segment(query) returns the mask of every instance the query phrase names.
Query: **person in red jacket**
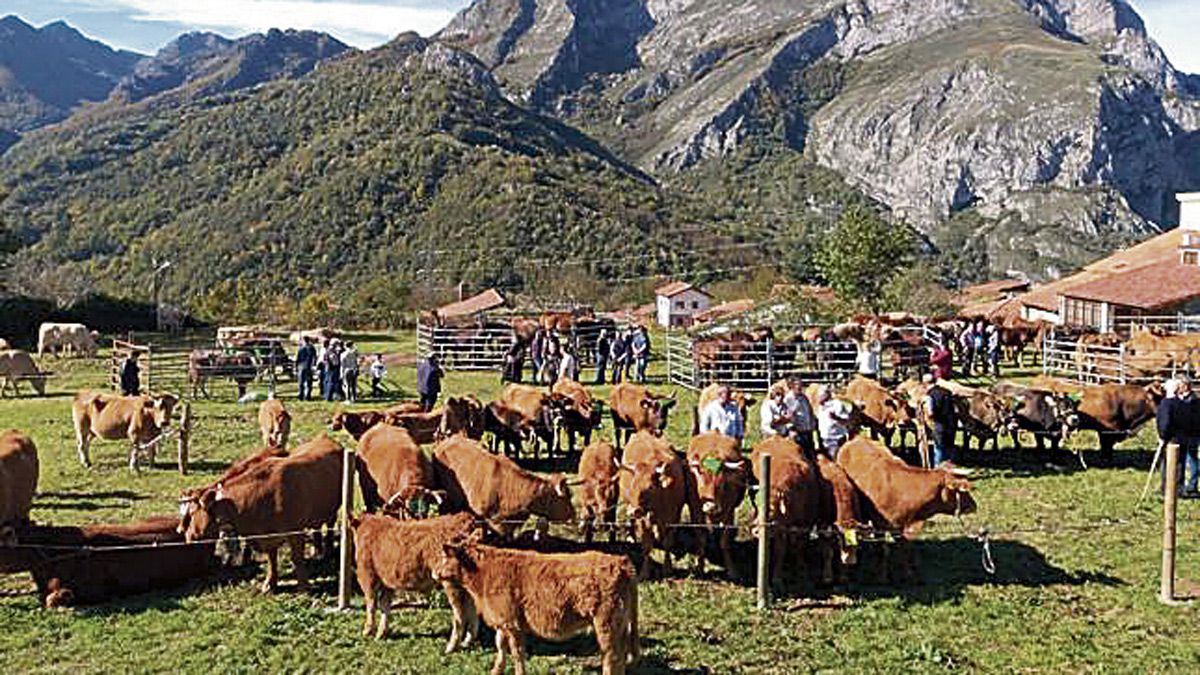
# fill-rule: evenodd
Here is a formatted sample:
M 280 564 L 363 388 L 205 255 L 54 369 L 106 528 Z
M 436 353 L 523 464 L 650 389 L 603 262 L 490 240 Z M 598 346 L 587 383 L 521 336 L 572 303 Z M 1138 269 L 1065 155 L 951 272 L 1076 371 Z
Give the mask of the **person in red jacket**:
M 932 369 L 932 373 L 936 379 L 949 379 L 952 372 L 953 358 L 951 352 L 944 346 L 939 345 L 930 353 L 930 362 Z

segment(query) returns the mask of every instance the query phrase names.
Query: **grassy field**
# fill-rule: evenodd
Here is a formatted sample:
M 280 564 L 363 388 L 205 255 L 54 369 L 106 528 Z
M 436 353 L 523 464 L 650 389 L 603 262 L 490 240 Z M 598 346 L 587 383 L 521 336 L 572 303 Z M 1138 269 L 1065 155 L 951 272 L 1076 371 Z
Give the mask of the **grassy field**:
M 1152 441 L 1147 432 L 1120 447 L 1115 468 L 1053 467 L 1034 456 L 1016 457 L 1010 450 L 977 459 L 976 490 L 980 511 L 966 519 L 969 528 L 990 527 L 996 574 L 989 577 L 980 565 L 981 549 L 952 519 L 934 520 L 916 546 L 921 578 L 907 586 L 852 585 L 829 592 L 802 591 L 780 598 L 772 612 L 755 612 L 753 588 L 724 581 L 715 572 L 698 579 L 679 571 L 671 579 L 641 585 L 641 620 L 645 658 L 637 672 L 788 673 L 815 670 L 847 672 L 888 671 L 1180 672 L 1200 667 L 1200 624 L 1195 607 L 1162 607 L 1157 601 L 1161 510 L 1156 498 L 1135 509 Z M 264 597 L 246 577 L 81 610 L 41 610 L 27 576 L 0 577 L 0 652 L 12 672 L 243 671 L 482 672 L 492 664 L 491 646 L 447 657 L 440 654 L 449 626 L 449 612 L 441 597 L 419 598 L 393 613 L 393 635 L 380 643 L 360 638 L 362 610 L 336 614 L 334 568 L 326 566 L 310 591 L 296 592 L 288 578 L 279 594 Z M 254 406 L 217 401 L 197 403 L 192 474 L 181 477 L 160 453 L 159 467 L 136 475 L 127 470 L 124 444 L 96 443 L 91 450 L 95 467 L 85 471 L 75 458 L 69 412 L 70 397 L 78 388 L 102 386 L 107 377 L 99 361 L 49 364 L 58 375 L 46 399 L 0 400 L 0 428 L 18 427 L 35 437 L 43 463 L 34 519 L 53 524 L 124 521 L 154 513 L 173 513 L 180 488 L 205 483 L 257 444 Z M 590 637 L 559 645 L 534 642 L 529 645 L 531 672 L 570 673 L 597 669 L 600 660 Z M 1186 591 L 1200 575 L 1197 502 L 1180 504 L 1180 584 Z M 297 422 L 292 438 L 308 438 L 322 429 L 334 405 L 288 401 Z M 486 399 L 499 389 L 498 376 L 450 374 L 447 392 L 475 392 Z M 359 337 L 364 351 L 412 352 L 411 335 Z M 389 374 L 392 391 L 411 395 L 412 370 L 401 366 Z M 668 432 L 676 444 L 686 441 L 691 416 L 676 415 Z M 1094 434 L 1082 434 L 1071 442 L 1095 448 Z M 685 412 L 692 399 L 681 390 Z

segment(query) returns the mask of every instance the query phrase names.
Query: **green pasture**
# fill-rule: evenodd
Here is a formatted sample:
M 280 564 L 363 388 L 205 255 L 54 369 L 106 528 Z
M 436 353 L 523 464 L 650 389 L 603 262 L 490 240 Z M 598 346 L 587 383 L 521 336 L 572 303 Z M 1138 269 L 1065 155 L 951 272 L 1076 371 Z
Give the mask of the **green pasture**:
M 1157 601 L 1162 509 L 1156 495 L 1135 509 L 1154 441 L 1148 428 L 1139 437 L 1119 446 L 1115 466 L 1082 469 L 1074 462 L 1052 465 L 1028 450 L 1020 457 L 1008 449 L 972 458 L 979 512 L 964 519 L 971 533 L 988 526 L 997 573 L 989 575 L 981 568 L 981 547 L 950 517 L 931 522 L 916 545 L 920 579 L 904 586 L 851 585 L 826 591 L 806 587 L 783 594 L 770 612 L 755 611 L 753 587 L 728 582 L 713 568 L 704 578 L 691 577 L 688 559 L 670 579 L 645 583 L 640 588 L 644 661 L 635 673 L 935 672 L 948 670 L 999 672 L 1195 672 L 1200 666 L 1200 609 L 1162 606 Z M 393 635 L 381 642 L 360 638 L 362 610 L 335 613 L 335 567 L 328 563 L 306 593 L 293 588 L 285 566 L 284 584 L 277 595 L 263 595 L 249 575 L 79 610 L 41 610 L 27 574 L 0 578 L 0 653 L 11 672 L 341 672 L 484 673 L 492 663 L 492 644 L 447 657 L 441 654 L 451 617 L 442 597 L 412 597 L 393 613 Z M 206 483 L 257 444 L 256 406 L 233 404 L 229 385 L 218 387 L 226 398 L 196 402 L 191 474 L 182 477 L 174 468 L 173 444 L 160 453 L 156 468 L 130 473 L 125 444 L 97 442 L 92 447 L 93 469 L 84 469 L 76 460 L 70 420 L 70 397 L 78 389 L 106 384 L 105 359 L 89 362 L 50 362 L 43 366 L 55 372 L 48 398 L 0 399 L 0 428 L 17 427 L 32 435 L 40 448 L 41 476 L 33 517 L 44 523 L 121 522 L 151 514 L 174 512 L 180 488 Z M 531 641 L 529 667 L 536 673 L 597 671 L 600 660 L 593 641 L 585 636 L 562 645 Z M 1180 509 L 1179 576 L 1182 591 L 1195 592 L 1200 574 L 1200 507 L 1185 500 Z M 293 443 L 321 431 L 336 404 L 295 402 L 295 384 L 285 382 L 280 390 L 294 416 Z M 498 374 L 449 374 L 446 393 L 472 392 L 486 400 L 500 390 Z M 357 336 L 362 351 L 413 352 L 413 334 Z M 680 390 L 681 403 L 668 431 L 672 441 L 683 445 L 690 430 L 692 394 Z M 406 366 L 392 368 L 387 382 L 393 396 L 412 396 L 413 371 Z M 1095 436 L 1087 432 L 1070 439 L 1077 447 L 1096 448 Z M 662 363 L 651 371 L 661 390 Z

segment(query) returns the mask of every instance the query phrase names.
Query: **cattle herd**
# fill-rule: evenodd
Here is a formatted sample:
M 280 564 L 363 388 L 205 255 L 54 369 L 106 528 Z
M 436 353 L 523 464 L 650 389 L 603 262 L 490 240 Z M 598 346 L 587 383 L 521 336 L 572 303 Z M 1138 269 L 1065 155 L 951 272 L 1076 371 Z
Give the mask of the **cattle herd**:
M 677 447 L 663 435 L 677 400 L 633 383 L 617 384 L 606 400 L 612 439 L 595 436 L 604 415 L 587 387 L 566 379 L 546 388 L 511 383 L 488 404 L 469 394 L 450 397 L 430 412 L 412 401 L 377 410 L 338 411 L 328 426 L 353 438 L 355 467 L 365 512 L 351 517 L 357 581 L 366 598 L 365 635 L 386 636 L 394 593 L 441 589 L 453 610 L 447 653 L 478 641 L 480 618 L 495 631 L 495 672 L 503 672 L 509 657 L 522 673 L 526 636 L 560 640 L 590 629 L 599 645 L 605 673 L 620 673 L 639 658 L 638 583 L 671 572 L 676 556 L 691 554 L 699 575 L 713 561 L 732 579 L 746 578 L 750 571 L 737 549 L 738 521 L 767 505 L 776 582 L 821 585 L 846 582 L 867 550 L 876 563 L 876 580 L 909 578 L 915 568 L 906 542 L 935 514 L 962 515 L 976 510 L 970 484 L 956 469 L 923 467 L 921 454 L 906 456 L 910 434 L 920 450 L 928 433 L 921 382 L 909 380 L 890 387 L 872 378 L 854 377 L 837 394 L 850 405 L 855 432 L 834 459 L 806 454 L 788 437 L 767 437 L 744 451 L 741 440 L 694 428 L 686 447 Z M 16 430 L 0 435 L 0 572 L 31 571 L 45 607 L 79 604 L 212 578 L 225 563 L 256 551 L 268 559 L 263 592 L 275 590 L 281 578 L 278 551 L 287 545 L 297 585 L 308 583 L 308 547 L 329 556 L 341 502 L 344 449 L 335 437 L 326 432 L 290 448 L 291 416 L 279 399 L 262 402 L 258 417 L 262 446 L 234 463 L 216 480 L 181 493 L 178 513 L 124 525 L 54 526 L 32 523 L 29 515 L 39 473 L 37 449 L 31 438 Z M 1154 416 L 1161 389 L 1132 385 L 1074 386 L 1043 377 L 1027 385 L 1004 383 L 981 389 L 943 381 L 953 396 L 966 446 L 1032 433 L 1040 450 L 1080 430 L 1096 431 L 1104 452 Z M 131 444 L 130 466 L 155 446 L 170 423 L 174 397 L 80 392 L 71 405 L 80 461 L 88 465 L 90 439 L 124 440 Z M 575 476 L 529 472 L 521 463 L 542 458 L 542 449 L 579 460 Z M 71 347 L 85 353 L 92 335 L 86 330 L 43 333 L 43 341 L 79 339 Z M 578 523 L 581 540 L 551 536 L 545 523 Z M 769 480 L 759 473 L 763 456 L 772 458 Z M 58 555 L 66 546 L 88 551 L 86 556 Z M 753 401 L 734 392 L 744 413 Z M 522 532 L 532 517 L 538 526 Z

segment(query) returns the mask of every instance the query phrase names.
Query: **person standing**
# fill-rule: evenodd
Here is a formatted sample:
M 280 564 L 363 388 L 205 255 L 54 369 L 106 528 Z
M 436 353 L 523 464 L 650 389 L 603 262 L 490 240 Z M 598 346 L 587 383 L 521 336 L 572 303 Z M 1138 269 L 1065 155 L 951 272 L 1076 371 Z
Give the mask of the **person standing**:
M 530 344 L 530 355 L 532 367 L 532 378 L 536 384 L 540 376 L 547 337 L 546 331 L 540 327 L 535 333 Z
M 823 452 L 832 460 L 836 461 L 838 453 L 849 437 L 849 424 L 851 412 L 847 403 L 835 398 L 827 385 L 822 385 L 818 390 L 816 399 L 818 404 L 817 417 Z
M 509 382 L 520 383 L 523 377 L 524 346 L 518 337 L 514 335 L 504 357 L 504 369 L 502 376 L 501 383 Z
M 347 341 L 346 347 L 341 357 L 341 375 L 346 401 L 352 403 L 356 402 L 358 397 L 357 384 L 359 372 L 358 353 L 355 344 Z
M 618 331 L 615 335 L 611 343 L 610 352 L 610 359 L 612 367 L 612 384 L 618 384 L 622 382 L 622 376 L 629 356 L 628 347 L 624 334 Z
M 769 390 L 767 398 L 763 401 L 760 411 L 760 429 L 762 438 L 766 439 L 775 436 L 788 436 L 791 426 L 791 418 L 784 403 L 785 393 L 785 387 L 781 384 L 776 384 Z
M 564 349 L 562 358 L 559 366 L 557 379 L 565 379 L 574 381 L 578 381 L 579 375 L 579 370 L 578 361 L 575 356 L 573 348 L 569 347 Z
M 560 351 L 559 342 L 552 337 L 547 339 L 543 356 L 542 365 L 541 369 L 538 373 L 538 381 L 544 385 L 549 385 L 553 383 L 558 374 L 562 358 Z
M 435 406 L 441 390 L 441 383 L 444 373 L 438 362 L 437 354 L 430 354 L 427 358 L 420 360 L 417 366 L 417 390 L 422 408 L 426 412 L 430 411 Z
M 605 379 L 610 353 L 611 345 L 611 341 L 609 337 L 608 330 L 605 328 L 601 330 L 594 346 L 595 376 L 594 382 L 597 386 L 605 384 Z
M 731 399 L 729 386 L 722 385 L 718 389 L 715 398 L 706 405 L 700 413 L 699 432 L 704 433 L 711 431 L 716 431 L 726 436 L 737 439 L 740 443 L 744 437 L 744 422 L 740 411 Z
M 878 340 L 861 341 L 858 345 L 858 350 L 856 358 L 856 367 L 859 375 L 872 379 L 878 379 L 879 374 L 882 345 Z
M 371 380 L 371 396 L 376 399 L 382 398 L 382 382 L 387 372 L 382 353 L 376 353 L 372 362 L 369 368 L 369 373 Z
M 1200 459 L 1197 455 L 1200 444 L 1200 400 L 1192 393 L 1190 381 L 1185 377 L 1176 377 L 1164 383 L 1165 398 L 1159 403 L 1156 414 L 1156 424 L 1161 443 L 1166 444 L 1176 443 L 1181 457 L 1178 493 L 1182 496 L 1195 497 L 1200 486 Z
M 953 360 L 953 356 L 950 350 L 944 345 L 936 345 L 930 355 L 930 362 L 932 369 L 932 373 L 935 379 L 949 380 L 952 374 Z
M 962 356 L 962 369 L 963 375 L 969 377 L 972 373 L 973 359 L 974 355 L 973 351 L 974 339 L 974 328 L 972 324 L 968 324 L 959 337 L 959 345 Z
M 296 355 L 295 362 L 299 387 L 299 400 L 312 400 L 312 390 L 314 371 L 316 367 L 317 357 L 316 349 L 313 345 L 311 337 L 304 337 Z
M 924 398 L 925 414 L 931 425 L 931 438 L 932 448 L 931 467 L 937 467 L 946 463 L 953 464 L 956 457 L 954 442 L 957 429 L 957 416 L 952 393 L 936 381 L 931 374 L 927 374 L 922 380 L 928 387 Z
M 996 378 L 1000 377 L 1000 357 L 1001 353 L 1000 342 L 1000 332 L 994 324 L 988 324 L 986 331 L 986 346 L 988 362 L 990 366 L 992 373 Z
M 340 359 L 341 348 L 339 340 L 333 339 L 325 351 L 323 360 L 325 387 L 323 392 L 325 400 L 330 402 L 341 399 L 342 393 L 340 371 L 341 357 Z
M 630 352 L 634 367 L 636 382 L 644 384 L 646 380 L 646 371 L 650 353 L 650 344 L 648 334 L 644 326 L 638 326 L 634 331 L 630 339 Z
M 810 459 L 815 459 L 816 448 L 814 434 L 817 425 L 816 418 L 809 400 L 805 394 L 802 381 L 798 378 L 790 378 L 784 400 L 785 409 L 790 418 L 792 434 L 796 442 Z
M 119 379 L 121 392 L 123 396 L 138 396 L 140 393 L 140 369 L 138 365 L 138 352 L 131 350 L 122 363 Z

